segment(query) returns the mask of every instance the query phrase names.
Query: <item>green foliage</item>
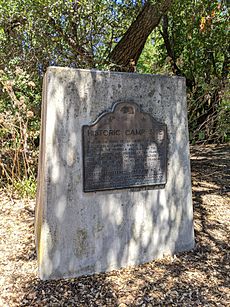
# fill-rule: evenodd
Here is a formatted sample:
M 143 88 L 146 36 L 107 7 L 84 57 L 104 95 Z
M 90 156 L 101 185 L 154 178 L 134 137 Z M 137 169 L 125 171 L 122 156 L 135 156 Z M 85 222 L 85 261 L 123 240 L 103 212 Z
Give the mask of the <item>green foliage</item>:
M 161 26 L 157 28 L 147 42 L 137 67 L 140 72 L 154 73 L 175 74 L 186 77 L 187 83 L 189 125 L 191 141 L 196 142 L 204 141 L 213 142 L 221 142 L 229 140 L 229 100 L 226 95 L 229 79 L 228 80 L 229 58 L 229 43 L 230 39 L 228 29 L 229 18 L 227 5 L 225 1 L 191 0 L 180 1 L 175 0 L 171 9 L 168 14 L 166 22 L 162 22 Z
M 230 142 L 230 93 L 229 89 L 225 91 L 223 98 L 218 110 L 218 128 L 217 132 L 219 132 L 219 135 L 223 135 L 223 141 L 226 142 Z
M 103 65 L 107 65 L 109 52 L 114 45 L 120 38 L 140 9 L 142 2 L 127 0 L 122 1 L 100 0 L 88 1 L 84 0 L 74 1 L 53 0 L 31 1 L 5 0 L 0 2 L 0 29 L 2 46 L 0 48 L 0 53 L 5 54 L 4 61 L 18 57 L 23 65 L 25 64 L 26 70 L 37 74 L 38 69 L 44 71 L 48 65 L 68 66 L 85 68 L 96 67 L 103 68 Z
M 36 143 L 39 133 L 40 120 L 39 119 L 39 106 L 41 98 L 39 84 L 36 84 L 24 70 L 17 66 L 16 65 L 14 70 L 7 69 L 0 71 L 0 89 L 1 93 L 0 100 L 0 146 L 2 149 L 0 153 L 0 164 L 1 180 L 0 185 L 8 183 L 14 184 L 18 181 L 22 179 L 26 180 L 36 174 L 36 166 L 38 150 L 35 143 Z
M 17 181 L 14 181 L 13 185 L 9 187 L 10 190 L 12 186 L 12 190 L 17 193 L 20 197 L 25 198 L 35 198 L 36 194 L 36 179 L 34 176 L 30 176 L 29 178 L 18 179 Z

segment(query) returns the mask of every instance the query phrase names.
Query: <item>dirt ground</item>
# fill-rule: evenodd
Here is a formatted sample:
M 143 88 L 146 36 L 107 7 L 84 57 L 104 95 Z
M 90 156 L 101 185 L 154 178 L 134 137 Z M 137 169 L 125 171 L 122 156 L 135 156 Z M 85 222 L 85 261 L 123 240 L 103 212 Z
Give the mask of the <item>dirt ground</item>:
M 149 263 L 108 273 L 66 280 L 50 281 L 40 281 L 37 277 L 36 257 L 34 242 L 34 200 L 22 200 L 8 195 L 6 191 L 0 191 L 0 306 L 8 307 L 19 306 L 116 306 L 124 307 L 131 306 L 230 306 L 230 257 L 229 248 L 230 226 L 230 146 L 210 146 L 191 146 L 191 157 L 194 213 L 194 220 L 196 243 L 194 250 L 171 257 L 153 261 Z

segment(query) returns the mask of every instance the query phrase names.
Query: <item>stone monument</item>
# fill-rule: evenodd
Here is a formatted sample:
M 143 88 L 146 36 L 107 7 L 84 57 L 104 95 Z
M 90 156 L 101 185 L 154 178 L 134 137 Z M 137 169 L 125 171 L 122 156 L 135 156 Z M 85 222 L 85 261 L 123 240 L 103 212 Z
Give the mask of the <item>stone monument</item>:
M 38 259 L 39 273 L 40 279 L 52 279 L 73 277 L 107 271 L 131 265 L 140 264 L 165 255 L 192 249 L 194 245 L 190 166 L 189 155 L 185 78 L 129 73 L 106 72 L 56 67 L 49 67 L 44 78 L 42 114 L 42 121 L 36 213 L 36 244 Z

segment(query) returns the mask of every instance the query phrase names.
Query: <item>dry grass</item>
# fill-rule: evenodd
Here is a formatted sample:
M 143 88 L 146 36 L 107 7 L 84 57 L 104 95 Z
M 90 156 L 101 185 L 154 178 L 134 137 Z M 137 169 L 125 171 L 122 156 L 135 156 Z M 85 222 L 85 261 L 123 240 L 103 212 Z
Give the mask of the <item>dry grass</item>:
M 196 240 L 196 248 L 192 251 L 175 256 L 153 261 L 147 264 L 102 274 L 73 279 L 41 282 L 36 275 L 36 258 L 34 244 L 34 201 L 12 198 L 5 192 L 1 190 L 0 204 L 0 306 L 85 306 L 205 306 L 230 306 L 229 287 L 229 273 L 230 269 L 229 244 L 230 224 L 229 191 L 230 148 L 226 146 L 192 147 L 192 170 L 194 217 Z

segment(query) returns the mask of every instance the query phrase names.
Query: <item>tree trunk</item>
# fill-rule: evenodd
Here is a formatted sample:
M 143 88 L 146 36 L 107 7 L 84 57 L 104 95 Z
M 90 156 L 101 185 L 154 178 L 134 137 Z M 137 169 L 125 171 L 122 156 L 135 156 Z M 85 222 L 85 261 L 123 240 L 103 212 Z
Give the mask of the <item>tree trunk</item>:
M 159 23 L 161 18 L 166 12 L 169 8 L 173 0 L 162 0 L 161 2 L 157 1 L 157 4 L 153 4 L 149 1 L 147 1 L 142 10 L 118 43 L 112 51 L 110 55 L 110 62 L 114 64 L 116 70 L 125 71 L 132 71 L 133 67 L 137 62 L 140 56 L 145 44 L 146 40 L 153 30 Z

